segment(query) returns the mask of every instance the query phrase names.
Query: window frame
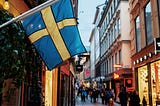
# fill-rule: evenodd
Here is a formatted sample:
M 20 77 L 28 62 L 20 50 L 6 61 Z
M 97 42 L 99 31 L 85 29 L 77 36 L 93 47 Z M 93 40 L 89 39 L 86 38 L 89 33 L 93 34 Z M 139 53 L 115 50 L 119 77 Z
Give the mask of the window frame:
M 159 30 L 160 28 L 160 0 L 157 0 L 157 3 L 158 7 L 157 5 L 158 9 L 158 15 L 159 19 L 158 17 L 159 21 Z
M 141 49 L 141 36 L 140 31 L 139 32 L 139 35 L 136 34 L 138 34 L 137 31 L 138 33 L 137 28 L 137 20 L 139 17 L 139 23 L 138 21 L 139 25 L 139 30 L 140 30 L 140 17 L 138 14 L 134 21 L 135 23 L 135 34 L 136 42 L 135 40 L 136 46 L 136 52 L 139 52 Z M 138 43 L 138 41 L 139 41 L 139 42 Z
M 147 19 L 146 14 L 147 13 L 146 10 L 148 5 L 150 4 L 150 11 L 152 15 L 151 4 L 151 2 L 150 1 L 145 5 L 144 9 L 144 13 L 145 27 L 145 35 L 146 41 L 146 45 L 148 45 L 152 44 L 154 40 L 153 39 L 153 34 L 152 21 L 151 22 L 152 18 L 151 16 L 150 18 L 150 23 L 152 25 L 147 24 L 147 22 L 149 22 Z M 147 34 L 148 30 L 150 31 L 151 30 L 151 35 L 149 36 L 148 32 Z M 148 28 L 146 27 L 151 26 L 151 29 L 146 29 Z M 152 41 L 151 42 L 150 37 L 152 37 Z
M 120 18 L 118 18 L 117 23 L 117 27 L 118 35 L 121 34 L 121 22 Z

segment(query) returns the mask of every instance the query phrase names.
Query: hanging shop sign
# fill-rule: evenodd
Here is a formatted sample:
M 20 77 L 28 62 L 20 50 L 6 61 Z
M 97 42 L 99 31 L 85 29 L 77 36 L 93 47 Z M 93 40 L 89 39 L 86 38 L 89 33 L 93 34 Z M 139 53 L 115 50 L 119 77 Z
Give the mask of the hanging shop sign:
M 160 38 L 155 38 L 154 40 L 155 48 L 155 52 L 160 52 Z

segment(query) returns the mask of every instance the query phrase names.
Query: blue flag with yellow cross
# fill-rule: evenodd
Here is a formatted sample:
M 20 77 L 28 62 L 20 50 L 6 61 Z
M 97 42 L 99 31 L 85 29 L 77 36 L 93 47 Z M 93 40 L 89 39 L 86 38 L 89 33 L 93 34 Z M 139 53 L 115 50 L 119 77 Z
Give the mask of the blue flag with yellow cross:
M 77 25 L 77 21 L 75 17 L 74 16 L 73 11 L 72 4 L 70 0 L 59 0 L 59 1 L 52 5 L 44 9 L 39 12 L 35 13 L 28 17 L 23 20 L 22 21 L 22 25 L 26 33 L 30 40 L 34 45 L 36 49 L 45 63 L 45 64 L 49 70 L 51 70 L 64 61 L 75 55 L 76 55 L 87 52 L 81 40 L 79 32 Z

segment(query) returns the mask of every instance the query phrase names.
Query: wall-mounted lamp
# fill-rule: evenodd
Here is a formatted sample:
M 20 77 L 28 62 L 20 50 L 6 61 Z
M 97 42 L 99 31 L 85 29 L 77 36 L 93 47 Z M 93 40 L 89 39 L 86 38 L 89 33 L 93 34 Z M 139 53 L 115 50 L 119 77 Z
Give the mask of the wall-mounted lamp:
M 8 0 L 5 0 L 4 5 L 3 3 L 3 7 L 6 11 L 7 10 L 10 8 Z

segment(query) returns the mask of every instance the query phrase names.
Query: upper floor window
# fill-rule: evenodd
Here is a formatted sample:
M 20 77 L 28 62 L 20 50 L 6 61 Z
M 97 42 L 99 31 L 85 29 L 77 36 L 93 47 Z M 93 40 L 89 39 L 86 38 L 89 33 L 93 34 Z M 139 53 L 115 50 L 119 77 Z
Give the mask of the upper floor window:
M 135 35 L 136 39 L 136 51 L 139 52 L 141 48 L 141 41 L 140 28 L 140 20 L 138 15 L 135 20 L 135 29 L 136 37 Z
M 114 37 L 113 34 L 113 27 L 110 32 L 111 34 L 110 33 L 111 37 L 111 45 L 113 42 Z
M 109 73 L 109 63 L 107 59 L 106 68 L 106 73 Z
M 109 22 L 111 18 L 110 13 L 109 11 L 108 16 Z
M 106 37 L 106 41 L 107 49 L 109 48 L 109 42 L 108 44 L 109 40 L 108 42 L 108 37 Z
M 111 43 L 110 34 L 110 32 L 108 36 L 109 40 L 108 38 L 109 42 L 109 47 Z
M 111 73 L 111 58 L 109 58 L 109 66 L 108 64 L 109 68 L 109 73 Z
M 105 70 L 104 74 L 105 76 L 107 74 L 106 69 L 107 64 L 106 66 L 107 62 L 105 60 L 104 72 Z
M 117 35 L 117 31 L 116 22 L 114 25 L 114 41 L 116 39 Z
M 114 0 L 114 8 L 118 7 L 117 6 L 117 0 Z
M 106 28 L 108 25 L 108 19 L 106 15 Z
M 160 25 L 160 0 L 156 0 L 158 1 L 158 5 L 159 17 L 159 27 Z
M 122 54 L 120 49 L 119 52 L 119 64 L 122 64 Z
M 117 58 L 117 52 L 115 55 L 115 64 L 119 63 L 116 61 L 118 61 Z
M 120 23 L 120 18 L 118 18 L 118 25 L 117 23 L 118 27 L 117 25 L 118 29 L 118 34 L 122 33 L 120 32 L 121 28 Z
M 112 59 L 111 68 L 112 73 L 114 69 L 114 67 L 113 69 L 114 61 L 114 57 L 112 55 Z
M 151 15 L 151 6 L 150 2 L 146 5 L 145 10 L 145 22 L 146 36 L 146 41 L 147 45 L 151 44 L 153 42 L 152 29 Z

